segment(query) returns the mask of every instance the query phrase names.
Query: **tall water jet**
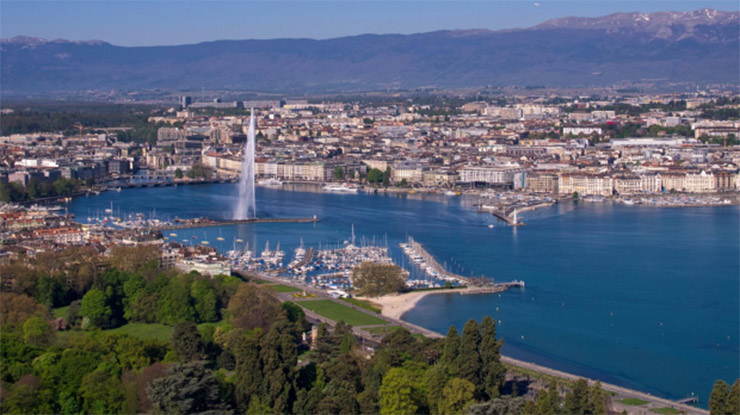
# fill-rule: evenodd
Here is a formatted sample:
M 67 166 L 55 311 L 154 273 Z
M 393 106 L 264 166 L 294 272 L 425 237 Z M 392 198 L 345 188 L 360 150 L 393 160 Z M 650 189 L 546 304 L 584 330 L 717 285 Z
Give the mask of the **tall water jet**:
M 238 189 L 238 197 L 236 206 L 233 215 L 234 219 L 250 219 L 256 217 L 255 182 L 254 176 L 255 174 L 255 122 L 253 108 L 251 112 L 247 136 L 247 140 L 245 144 L 241 174 Z

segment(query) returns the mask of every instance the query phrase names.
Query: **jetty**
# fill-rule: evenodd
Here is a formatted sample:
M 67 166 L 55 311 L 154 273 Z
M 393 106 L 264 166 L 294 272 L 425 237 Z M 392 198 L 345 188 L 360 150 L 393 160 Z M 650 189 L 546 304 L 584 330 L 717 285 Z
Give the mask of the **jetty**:
M 407 244 L 400 244 L 406 254 L 415 262 L 413 257 L 420 257 L 423 262 L 425 268 L 433 270 L 432 274 L 442 279 L 450 281 L 455 281 L 469 288 L 464 291 L 460 291 L 461 295 L 474 294 L 495 293 L 505 291 L 511 288 L 524 288 L 526 284 L 522 281 L 515 280 L 511 282 L 499 283 L 493 283 L 493 278 L 489 279 L 483 276 L 472 278 L 467 277 L 447 271 L 420 243 L 409 237 Z
M 216 220 L 205 218 L 181 221 L 156 227 L 153 229 L 162 230 L 171 230 L 223 226 L 244 224 L 265 223 L 314 223 L 320 221 L 316 216 L 308 218 L 256 218 L 236 220 Z
M 685 398 L 677 400 L 678 404 L 690 405 L 695 404 L 699 402 L 699 397 L 695 395 L 692 395 Z
M 300 269 L 308 265 L 313 261 L 315 253 L 315 249 L 311 246 L 306 252 L 306 253 L 302 259 L 297 263 L 296 264 L 291 266 L 290 268 L 296 269 Z
M 489 205 L 483 204 L 479 205 L 479 212 L 485 212 L 490 213 L 494 216 L 512 226 L 525 226 L 526 224 L 518 220 L 518 214 L 528 211 L 534 210 L 539 208 L 552 206 L 555 202 L 548 201 L 534 204 L 529 204 L 521 205 L 517 204 L 511 205 Z
M 218 178 L 216 179 L 188 180 L 160 180 L 136 182 L 130 182 L 122 183 L 108 188 L 105 190 L 113 190 L 133 188 L 165 187 L 167 187 L 182 185 L 215 184 L 220 183 L 233 183 L 238 180 L 234 178 Z

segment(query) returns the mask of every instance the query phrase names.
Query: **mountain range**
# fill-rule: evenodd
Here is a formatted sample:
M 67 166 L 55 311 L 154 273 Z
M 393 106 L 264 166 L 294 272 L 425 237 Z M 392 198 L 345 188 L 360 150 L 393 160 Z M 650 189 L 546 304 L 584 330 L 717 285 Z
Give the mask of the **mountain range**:
M 704 9 L 691 12 L 623 13 L 596 18 L 569 17 L 550 20 L 527 29 L 440 31 L 407 35 L 361 35 L 322 40 L 302 39 L 226 40 L 179 46 L 123 47 L 100 41 L 47 40 L 29 37 L 16 37 L 0 41 L 0 90 L 3 94 L 50 93 L 60 91 L 165 89 L 170 90 L 225 89 L 293 93 L 316 92 L 341 92 L 432 87 L 447 88 L 517 85 L 522 86 L 584 87 L 650 80 L 670 82 L 723 83 L 738 84 L 740 77 L 740 13 Z

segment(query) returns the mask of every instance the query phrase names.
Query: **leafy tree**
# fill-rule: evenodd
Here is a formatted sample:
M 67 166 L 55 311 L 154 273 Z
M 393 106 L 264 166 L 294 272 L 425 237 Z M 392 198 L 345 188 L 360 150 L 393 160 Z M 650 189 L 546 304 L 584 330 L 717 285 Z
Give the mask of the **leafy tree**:
M 592 387 L 590 393 L 589 400 L 590 398 L 589 409 L 591 414 L 598 415 L 604 415 L 607 413 L 606 406 L 606 401 L 605 397 L 604 392 L 599 381 L 597 381 Z
M 375 297 L 403 290 L 405 287 L 406 278 L 402 269 L 394 264 L 383 264 L 366 261 L 352 269 L 352 282 L 357 294 L 365 296 Z
M 38 303 L 32 298 L 27 295 L 4 291 L 0 293 L 0 325 L 9 328 L 14 328 L 19 327 L 28 319 L 35 316 L 48 320 L 51 318 L 46 307 Z
M 519 415 L 523 414 L 527 415 L 531 415 L 531 412 L 525 412 L 526 399 L 523 397 L 512 397 L 511 395 L 493 399 L 485 403 L 471 405 L 468 409 L 468 415 Z
M 36 293 L 35 297 L 37 301 L 50 307 L 58 306 L 64 303 L 66 291 L 61 282 L 57 279 L 49 276 L 43 275 L 38 280 L 36 288 Z
M 191 286 L 191 297 L 193 298 L 194 306 L 198 321 L 203 322 L 213 322 L 218 321 L 218 303 L 216 295 L 211 285 L 207 280 L 201 279 L 196 279 Z
M 344 180 L 345 176 L 345 171 L 343 167 L 339 166 L 338 166 L 336 167 L 335 168 L 333 174 L 335 180 Z
M 383 173 L 382 178 L 383 186 L 387 187 L 390 185 L 390 181 L 391 173 L 390 167 L 387 167 L 385 171 Z
M 555 408 L 551 405 L 550 397 L 548 392 L 542 389 L 539 393 L 536 399 L 536 411 L 537 415 L 554 415 L 557 413 Z
M 502 341 L 496 339 L 496 331 L 495 322 L 489 315 L 482 319 L 480 327 L 481 339 L 479 350 L 482 365 L 481 368 L 481 375 L 484 386 L 485 395 L 489 398 L 493 398 L 498 397 L 505 382 L 505 368 L 501 362 L 500 349 L 502 345 Z
M 55 335 L 55 333 L 48 321 L 38 317 L 30 317 L 23 325 L 23 337 L 25 342 L 30 345 L 40 347 L 47 347 L 53 343 Z
M 444 342 L 444 348 L 442 356 L 442 362 L 447 368 L 450 373 L 457 373 L 457 368 L 454 364 L 457 357 L 460 351 L 460 338 L 459 333 L 456 327 L 450 326 Z
M 83 297 L 80 310 L 80 315 L 88 320 L 90 324 L 94 327 L 104 328 L 107 327 L 112 313 L 111 309 L 108 305 L 106 295 L 100 290 L 96 288 L 91 288 Z
M 368 171 L 368 172 L 366 176 L 366 180 L 371 184 L 378 184 L 382 182 L 383 180 L 383 173 L 380 169 L 373 168 Z
M 68 327 L 69 328 L 74 328 L 78 327 L 81 323 L 80 308 L 81 310 L 81 300 L 75 300 L 70 304 L 65 317 Z
M 229 318 L 232 326 L 249 330 L 258 327 L 267 330 L 276 317 L 280 314 L 280 302 L 272 296 L 268 290 L 253 283 L 240 284 L 236 292 L 231 298 L 228 305 Z
M 12 414 L 24 414 L 35 413 L 42 414 L 55 412 L 52 403 L 51 391 L 47 389 L 43 389 L 40 379 L 32 375 L 24 375 L 17 383 L 13 385 L 8 394 L 4 397 L 2 407 L 3 413 Z
M 416 413 L 418 406 L 413 397 L 415 386 L 407 372 L 401 368 L 391 368 L 384 377 L 379 391 L 380 403 L 380 414 L 386 415 L 405 414 L 412 414 Z
M 236 360 L 235 389 L 235 398 L 238 406 L 241 412 L 245 412 L 251 404 L 251 399 L 259 394 L 263 380 L 262 362 L 260 358 L 260 342 L 261 330 L 259 329 L 249 335 L 243 334 L 242 330 L 238 329 L 234 331 L 236 339 L 232 347 L 232 350 Z
M 181 322 L 190 321 L 194 321 L 196 317 L 195 311 L 192 305 L 192 298 L 190 294 L 190 279 L 186 276 L 180 276 L 172 280 L 163 290 L 157 304 L 157 309 L 156 314 L 158 322 L 169 325 L 174 325 Z
M 122 288 L 124 297 L 123 302 L 124 312 L 123 317 L 128 321 L 134 320 L 134 306 L 139 294 L 147 285 L 146 279 L 138 274 L 132 274 L 125 281 Z
M 260 358 L 262 363 L 263 381 L 261 396 L 262 401 L 271 405 L 275 413 L 286 413 L 290 408 L 291 398 L 294 391 L 292 387 L 294 373 L 293 369 L 297 363 L 297 342 L 292 333 L 292 325 L 286 318 L 275 322 L 265 336 L 261 339 L 260 350 Z
M 167 371 L 167 375 L 153 380 L 146 389 L 147 394 L 152 403 L 155 413 L 164 413 L 191 414 L 207 412 L 226 414 L 234 412 L 220 397 L 220 386 L 216 377 L 201 364 L 197 363 L 174 365 Z
M 198 178 L 209 179 L 212 177 L 212 172 L 209 167 L 202 164 L 194 164 L 188 172 L 187 176 L 192 179 Z
M 202 341 L 201 337 L 194 322 L 183 322 L 175 325 L 172 338 L 172 344 L 173 348 L 180 358 L 187 362 L 201 359 L 205 346 Z
M 459 357 L 455 360 L 459 370 L 459 377 L 469 381 L 476 386 L 476 396 L 481 396 L 483 393 L 483 383 L 481 377 L 481 372 L 482 360 L 479 352 L 481 341 L 480 331 L 476 321 L 471 319 L 464 326 L 461 340 Z
M 736 379 L 731 388 L 727 396 L 725 410 L 726 414 L 736 414 L 740 413 L 740 379 Z
M 247 415 L 267 415 L 272 414 L 272 408 L 268 405 L 262 402 L 259 396 L 254 395 L 250 401 L 248 408 L 246 412 Z
M 458 414 L 463 413 L 464 410 L 475 402 L 474 396 L 475 386 L 470 382 L 466 380 L 457 378 L 452 378 L 443 389 L 443 394 L 444 398 L 441 402 L 439 413 L 442 414 Z
M 42 378 L 43 384 L 48 385 L 53 389 L 56 395 L 56 400 L 60 408 L 58 412 L 65 413 L 77 413 L 82 411 L 83 399 L 78 393 L 85 375 L 93 371 L 100 365 L 102 356 L 99 352 L 83 350 L 78 348 L 64 350 L 55 364 L 49 366 Z
M 117 245 L 112 248 L 109 256 L 109 260 L 112 267 L 122 271 L 133 272 L 140 272 L 146 269 L 158 269 L 159 254 L 157 250 L 145 245 L 132 246 L 134 247 Z
M 181 179 L 185 176 L 180 168 L 177 168 L 174 173 L 174 177 L 177 179 Z
M 302 308 L 296 304 L 290 301 L 286 301 L 281 304 L 281 308 L 284 310 L 289 321 L 296 324 L 297 329 L 302 333 L 308 332 L 311 328 L 311 324 L 306 320 L 305 314 Z
M 559 387 L 557 380 L 553 380 L 548 387 L 548 399 L 550 407 L 551 407 L 556 415 L 562 413 L 561 408 L 561 403 Z
M 709 410 L 711 415 L 726 415 L 737 414 L 739 409 L 738 404 L 740 400 L 740 379 L 735 382 L 731 388 L 725 381 L 720 379 L 716 381 L 711 392 L 709 400 Z
M 585 414 L 589 412 L 590 408 L 590 396 L 588 384 L 585 379 L 578 379 L 574 384 L 572 390 L 566 395 L 564 405 L 566 411 L 570 414 Z
M 439 364 L 430 368 L 427 372 L 425 382 L 427 389 L 427 400 L 429 407 L 431 413 L 441 413 L 444 406 L 443 402 L 444 398 L 443 390 L 447 385 L 449 378 L 446 368 L 443 364 Z
M 123 391 L 122 384 L 118 377 L 114 374 L 104 369 L 98 369 L 84 376 L 80 388 L 80 394 L 83 400 L 82 410 L 86 413 L 93 413 L 97 414 L 110 413 L 122 413 L 123 406 L 125 396 Z

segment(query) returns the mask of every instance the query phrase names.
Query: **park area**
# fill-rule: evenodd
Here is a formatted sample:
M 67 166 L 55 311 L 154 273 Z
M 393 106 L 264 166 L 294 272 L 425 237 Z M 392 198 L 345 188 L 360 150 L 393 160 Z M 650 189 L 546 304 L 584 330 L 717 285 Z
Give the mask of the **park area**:
M 313 301 L 302 301 L 297 303 L 302 307 L 307 309 L 336 322 L 343 321 L 347 324 L 354 326 L 377 325 L 387 324 L 388 322 L 384 320 L 340 304 L 331 300 L 315 300 Z

